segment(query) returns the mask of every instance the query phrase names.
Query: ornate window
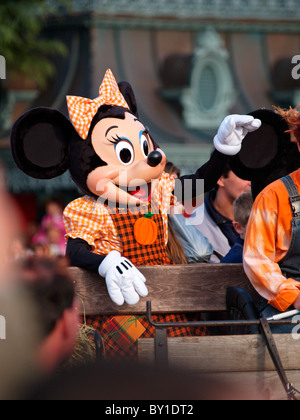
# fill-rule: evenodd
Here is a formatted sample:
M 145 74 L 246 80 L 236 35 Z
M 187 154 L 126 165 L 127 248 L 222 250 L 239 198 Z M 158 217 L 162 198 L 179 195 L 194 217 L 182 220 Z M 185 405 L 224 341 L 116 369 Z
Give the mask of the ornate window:
M 210 28 L 198 37 L 197 43 L 192 66 L 192 72 L 189 87 L 184 89 L 181 96 L 181 103 L 183 107 L 183 115 L 187 127 L 193 129 L 214 129 L 218 127 L 221 121 L 228 113 L 234 102 L 236 97 L 231 72 L 228 63 L 228 53 L 224 47 L 222 39 L 215 30 Z

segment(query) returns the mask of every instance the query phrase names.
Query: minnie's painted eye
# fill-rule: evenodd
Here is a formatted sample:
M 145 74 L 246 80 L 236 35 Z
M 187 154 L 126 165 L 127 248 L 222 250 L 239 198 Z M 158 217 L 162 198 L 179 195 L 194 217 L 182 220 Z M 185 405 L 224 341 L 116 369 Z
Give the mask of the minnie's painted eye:
M 146 158 L 149 156 L 150 152 L 150 147 L 149 140 L 145 134 L 142 134 L 140 138 L 140 142 L 142 150 L 143 153 Z
M 122 164 L 127 166 L 128 165 L 132 164 L 134 160 L 134 149 L 132 145 L 126 141 L 119 141 L 115 148 L 116 154 L 119 160 Z

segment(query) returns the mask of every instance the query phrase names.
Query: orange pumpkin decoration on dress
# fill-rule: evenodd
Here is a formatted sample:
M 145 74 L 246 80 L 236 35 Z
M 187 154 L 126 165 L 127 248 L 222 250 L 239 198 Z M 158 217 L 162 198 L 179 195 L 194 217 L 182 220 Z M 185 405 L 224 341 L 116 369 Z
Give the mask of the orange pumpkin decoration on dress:
M 156 242 L 158 235 L 158 233 L 157 224 L 151 219 L 154 215 L 150 212 L 143 217 L 137 220 L 134 227 L 134 236 L 136 240 L 139 244 L 145 246 L 152 245 Z

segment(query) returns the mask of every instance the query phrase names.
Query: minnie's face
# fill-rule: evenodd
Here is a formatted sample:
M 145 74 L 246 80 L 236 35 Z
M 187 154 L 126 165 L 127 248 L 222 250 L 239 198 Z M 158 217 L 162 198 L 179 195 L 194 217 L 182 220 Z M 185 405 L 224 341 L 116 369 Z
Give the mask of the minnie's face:
M 166 163 L 166 158 L 163 152 L 158 148 L 155 162 L 154 147 L 148 131 L 140 121 L 133 115 L 127 112 L 125 112 L 125 119 L 109 118 L 102 119 L 95 127 L 92 134 L 92 144 L 96 154 L 107 164 L 107 166 L 99 167 L 89 174 L 87 181 L 87 185 L 91 192 L 111 202 L 124 204 L 132 206 L 149 201 L 158 181 L 164 170 Z

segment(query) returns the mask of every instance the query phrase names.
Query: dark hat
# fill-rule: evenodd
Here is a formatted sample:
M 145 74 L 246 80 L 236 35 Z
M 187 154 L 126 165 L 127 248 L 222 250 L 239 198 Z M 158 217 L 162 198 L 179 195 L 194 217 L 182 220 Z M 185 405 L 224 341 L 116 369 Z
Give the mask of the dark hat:
M 289 127 L 285 119 L 280 115 L 271 110 L 261 109 L 248 114 L 262 121 L 262 126 L 256 131 L 248 134 L 243 141 L 242 148 L 239 154 L 231 158 L 229 164 L 234 173 L 239 177 L 246 180 L 252 181 L 254 199 L 260 191 L 272 182 L 282 177 L 287 175 L 300 167 L 300 156 L 296 144 L 291 142 L 291 137 L 289 132 L 288 134 Z
M 243 179 L 252 181 L 260 179 L 268 175 L 280 160 L 280 158 L 290 144 L 290 134 L 288 133 L 289 127 L 283 117 L 271 110 L 261 109 L 248 114 L 262 121 L 262 126 L 257 130 L 247 135 L 243 142 L 241 151 L 230 160 L 230 166 L 237 176 Z

